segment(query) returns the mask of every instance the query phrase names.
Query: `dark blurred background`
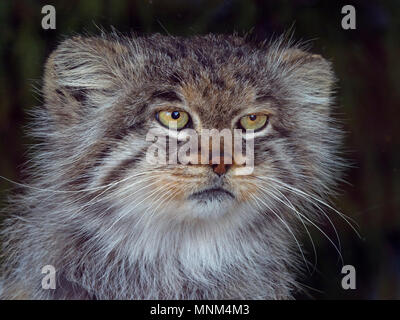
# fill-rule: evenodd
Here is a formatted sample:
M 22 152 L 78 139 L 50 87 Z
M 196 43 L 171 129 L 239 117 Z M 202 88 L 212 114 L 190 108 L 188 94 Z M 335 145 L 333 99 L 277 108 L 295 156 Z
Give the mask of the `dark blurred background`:
M 119 0 L 109 1 L 58 1 L 0 0 L 0 175 L 20 182 L 22 178 L 21 168 L 27 157 L 26 152 L 32 141 L 24 135 L 24 127 L 29 121 L 28 113 L 31 108 L 40 104 L 41 98 L 34 88 L 40 88 L 45 59 L 61 40 L 76 33 L 87 32 L 98 35 L 100 26 L 109 31 L 111 26 L 124 33 L 131 31 L 141 34 L 157 32 L 179 35 L 214 33 L 250 32 L 261 39 L 281 34 L 293 26 L 294 39 L 312 40 L 312 50 L 331 60 L 339 79 L 338 100 L 340 116 L 344 121 L 347 132 L 346 143 L 349 158 L 354 164 L 345 177 L 349 184 L 343 184 L 341 196 L 335 202 L 339 210 L 356 220 L 363 238 L 359 239 L 351 228 L 332 214 L 341 239 L 344 263 L 353 265 L 357 272 L 357 290 L 343 290 L 341 286 L 341 263 L 332 245 L 317 230 L 312 232 L 317 248 L 318 259 L 316 272 L 304 276 L 300 281 L 309 288 L 310 295 L 298 294 L 299 299 L 400 299 L 400 103 L 400 1 L 326 1 L 308 0 L 286 1 L 203 0 L 135 1 Z M 56 30 L 42 30 L 41 7 L 50 3 L 56 7 Z M 341 8 L 349 3 L 356 8 L 356 30 L 343 30 Z M 0 178 L 0 207 L 4 205 L 5 198 L 12 184 Z M 310 261 L 314 263 L 311 244 L 304 238 Z M 327 225 L 323 230 L 334 239 L 334 231 Z

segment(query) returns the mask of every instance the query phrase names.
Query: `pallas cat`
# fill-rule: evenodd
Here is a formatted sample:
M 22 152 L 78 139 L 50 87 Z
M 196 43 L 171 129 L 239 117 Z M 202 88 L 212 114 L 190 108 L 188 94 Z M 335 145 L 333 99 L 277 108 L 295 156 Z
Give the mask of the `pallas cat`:
M 43 105 L 36 110 L 30 133 L 39 140 L 27 169 L 29 177 L 21 191 L 10 198 L 2 233 L 1 298 L 9 299 L 291 299 L 299 286 L 295 276 L 304 269 L 302 244 L 297 240 L 323 217 L 330 196 L 340 180 L 343 164 L 341 153 L 342 132 L 333 115 L 335 77 L 330 62 L 298 45 L 282 40 L 261 42 L 235 35 L 212 35 L 185 37 L 166 36 L 158 34 L 138 37 L 113 35 L 78 36 L 62 41 L 46 62 L 43 85 Z M 250 174 L 237 174 L 243 163 L 224 161 L 225 151 L 220 151 L 217 163 L 148 162 L 147 153 L 157 139 L 145 139 L 150 131 L 164 132 L 170 144 L 175 139 L 177 152 L 184 143 L 169 133 L 191 128 L 200 138 L 204 129 L 252 131 L 243 142 L 253 142 L 253 166 Z M 54 267 L 55 284 L 49 289 L 43 286 L 43 266 Z M 171 122 L 175 130 L 168 127 Z

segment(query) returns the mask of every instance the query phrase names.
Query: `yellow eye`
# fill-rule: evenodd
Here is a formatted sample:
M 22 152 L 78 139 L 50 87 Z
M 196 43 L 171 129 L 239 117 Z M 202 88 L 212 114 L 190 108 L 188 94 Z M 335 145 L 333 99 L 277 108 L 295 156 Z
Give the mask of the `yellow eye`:
M 260 129 L 264 127 L 268 120 L 268 116 L 267 115 L 259 114 L 252 114 L 245 116 L 240 119 L 240 124 L 243 129 L 248 130 L 253 130 L 255 131 Z
M 189 114 L 183 111 L 161 111 L 157 113 L 156 117 L 159 122 L 166 127 L 173 129 L 182 129 L 187 125 L 189 121 Z

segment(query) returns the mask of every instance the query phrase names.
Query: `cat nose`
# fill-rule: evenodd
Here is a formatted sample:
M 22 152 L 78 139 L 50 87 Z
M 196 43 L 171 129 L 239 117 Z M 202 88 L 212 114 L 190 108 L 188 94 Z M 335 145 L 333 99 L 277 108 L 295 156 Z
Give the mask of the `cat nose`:
M 224 175 L 227 171 L 231 164 L 228 164 L 224 162 L 228 162 L 224 157 L 218 156 L 214 156 L 210 161 L 209 163 L 215 173 L 220 176 Z

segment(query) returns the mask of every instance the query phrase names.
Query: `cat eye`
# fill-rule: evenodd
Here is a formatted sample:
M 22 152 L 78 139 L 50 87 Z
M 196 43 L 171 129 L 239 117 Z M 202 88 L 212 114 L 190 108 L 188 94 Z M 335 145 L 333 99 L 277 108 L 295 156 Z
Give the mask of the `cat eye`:
M 244 116 L 240 119 L 239 124 L 240 122 L 240 127 L 245 130 L 252 130 L 256 131 L 261 129 L 264 128 L 267 123 L 268 119 L 268 116 L 263 114 L 252 114 Z
M 170 128 L 175 128 L 179 130 L 184 128 L 188 123 L 189 121 L 189 114 L 183 111 L 159 111 L 156 115 L 156 119 L 164 126 Z

